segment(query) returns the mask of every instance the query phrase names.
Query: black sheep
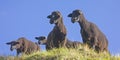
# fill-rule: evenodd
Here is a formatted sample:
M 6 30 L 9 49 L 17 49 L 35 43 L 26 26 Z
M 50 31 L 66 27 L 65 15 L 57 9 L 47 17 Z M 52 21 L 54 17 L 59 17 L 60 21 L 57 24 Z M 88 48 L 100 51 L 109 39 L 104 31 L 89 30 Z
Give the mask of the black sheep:
M 108 41 L 106 37 L 95 24 L 86 20 L 82 12 L 83 11 L 78 10 L 74 10 L 73 12 L 68 15 L 68 17 L 71 17 L 71 21 L 72 23 L 77 22 L 78 22 L 81 28 L 81 34 L 83 41 L 83 43 L 87 44 L 91 47 L 95 49 L 95 50 L 99 52 L 100 51 L 108 51 Z
M 11 45 L 10 49 L 12 52 L 15 48 L 17 52 L 17 56 L 21 53 L 29 54 L 33 52 L 40 51 L 40 48 L 38 44 L 34 43 L 31 41 L 30 41 L 23 37 L 20 38 L 16 41 L 7 42 L 6 44 L 9 45 Z
M 78 48 L 81 44 L 82 46 L 82 43 L 77 41 L 71 41 L 67 39 L 65 46 L 67 48 Z M 38 40 L 38 44 L 42 45 L 46 45 L 47 41 L 47 40 L 45 36 L 38 36 L 40 37 L 36 37 L 34 38 Z
M 50 19 L 50 24 L 55 24 L 54 28 L 53 29 L 49 34 L 47 38 L 46 49 L 50 49 L 55 48 L 65 47 L 66 41 L 66 34 L 67 34 L 65 26 L 64 27 L 62 16 L 60 12 L 58 11 L 54 11 L 50 14 L 52 15 L 48 15 L 47 18 Z

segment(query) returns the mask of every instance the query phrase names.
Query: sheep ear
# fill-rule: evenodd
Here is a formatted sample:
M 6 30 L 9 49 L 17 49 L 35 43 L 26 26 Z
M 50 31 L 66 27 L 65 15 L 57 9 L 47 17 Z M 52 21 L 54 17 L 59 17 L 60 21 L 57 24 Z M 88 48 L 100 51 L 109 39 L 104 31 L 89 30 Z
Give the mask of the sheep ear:
M 80 10 L 79 9 L 79 14 L 83 14 L 84 13 Z
M 72 13 L 71 12 L 68 16 L 68 17 L 72 17 Z
M 8 45 L 9 45 L 12 43 L 10 42 L 5 43 Z
M 47 18 L 51 18 L 51 15 L 48 15 Z
M 41 36 L 40 39 L 42 40 L 47 38 L 45 36 Z
M 38 37 L 35 37 L 36 40 L 38 40 Z

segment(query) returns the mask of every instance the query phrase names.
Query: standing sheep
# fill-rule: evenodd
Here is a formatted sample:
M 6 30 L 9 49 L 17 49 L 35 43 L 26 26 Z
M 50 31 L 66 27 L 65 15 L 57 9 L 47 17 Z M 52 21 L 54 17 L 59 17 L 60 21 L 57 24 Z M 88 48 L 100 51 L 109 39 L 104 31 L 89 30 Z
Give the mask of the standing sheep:
M 33 52 L 40 51 L 40 49 L 39 45 L 32 42 L 23 37 L 20 38 L 16 41 L 7 42 L 7 43 L 5 44 L 10 45 L 10 49 L 12 52 L 15 48 L 17 52 L 17 56 L 21 53 L 29 54 Z
M 99 52 L 99 51 L 103 52 L 101 51 L 108 51 L 108 41 L 106 37 L 99 29 L 94 23 L 90 22 L 88 22 L 85 18 L 83 14 L 80 10 L 74 10 L 73 12 L 68 15 L 68 17 L 71 17 L 71 21 L 72 23 L 77 22 L 78 22 L 81 28 L 81 34 L 83 41 L 83 43 L 87 44 L 91 47 L 95 49 L 95 50 Z

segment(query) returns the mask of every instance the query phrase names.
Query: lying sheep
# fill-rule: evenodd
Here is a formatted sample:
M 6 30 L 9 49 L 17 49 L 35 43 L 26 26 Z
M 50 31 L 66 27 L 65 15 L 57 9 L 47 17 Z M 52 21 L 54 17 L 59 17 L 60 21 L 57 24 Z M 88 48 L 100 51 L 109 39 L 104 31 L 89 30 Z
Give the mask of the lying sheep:
M 80 44 L 81 46 L 82 44 L 83 43 L 76 41 L 71 41 L 67 39 L 65 46 L 67 48 L 78 48 Z M 36 37 L 34 38 L 38 40 L 38 44 L 42 45 L 46 45 L 47 41 L 47 40 L 45 36 L 39 36 L 41 37 Z
M 17 56 L 21 53 L 29 54 L 36 51 L 40 51 L 40 49 L 39 45 L 30 41 L 23 37 L 19 38 L 17 39 L 19 40 L 8 42 L 5 44 L 10 45 L 10 49 L 12 52 L 15 48 L 17 52 Z

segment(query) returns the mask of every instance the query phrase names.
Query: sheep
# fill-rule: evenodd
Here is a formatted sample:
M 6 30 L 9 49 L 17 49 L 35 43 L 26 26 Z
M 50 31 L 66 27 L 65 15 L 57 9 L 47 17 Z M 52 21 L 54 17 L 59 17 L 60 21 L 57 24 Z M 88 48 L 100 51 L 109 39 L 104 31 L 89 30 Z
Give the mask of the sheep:
M 95 24 L 86 20 L 84 16 L 82 11 L 77 9 L 72 12 L 73 13 L 68 14 L 68 17 L 71 17 L 71 22 L 73 23 L 78 22 L 81 28 L 81 32 L 80 30 L 82 38 L 84 44 L 88 44 L 91 48 L 95 49 L 97 52 L 108 51 L 108 41 L 106 37 Z
M 38 40 L 38 44 L 41 45 L 46 45 L 47 44 L 47 40 L 45 36 L 38 36 L 40 37 L 35 37 L 36 40 Z
M 81 44 L 82 46 L 82 43 L 77 41 L 72 41 L 67 39 L 65 46 L 67 48 L 78 48 Z M 38 36 L 40 37 L 35 37 L 36 40 L 38 40 L 38 44 L 42 45 L 46 45 L 47 42 L 47 38 L 44 36 Z
M 24 37 L 20 37 L 22 38 L 18 38 L 18 40 L 5 43 L 8 45 L 10 45 L 10 50 L 13 51 L 15 49 L 17 52 L 17 56 L 21 53 L 28 54 L 38 51 L 40 51 L 40 48 L 38 44 L 34 43 L 33 42 L 28 40 Z
M 66 47 L 65 46 L 66 42 L 66 38 L 67 32 L 65 26 L 64 27 L 62 16 L 60 12 L 58 11 L 54 11 L 50 14 L 52 15 L 48 15 L 47 18 L 50 19 L 49 23 L 51 24 L 55 24 L 54 28 L 53 29 L 49 34 L 47 38 L 46 49 L 49 49 L 47 50 L 54 48 Z
M 82 46 L 82 43 L 77 41 L 72 41 L 68 39 L 67 38 L 66 47 L 69 48 L 78 48 L 81 44 Z

